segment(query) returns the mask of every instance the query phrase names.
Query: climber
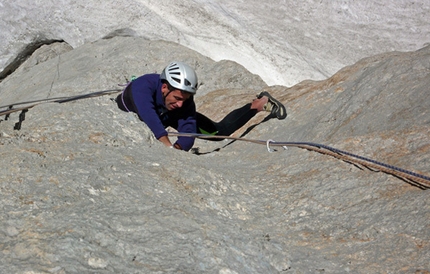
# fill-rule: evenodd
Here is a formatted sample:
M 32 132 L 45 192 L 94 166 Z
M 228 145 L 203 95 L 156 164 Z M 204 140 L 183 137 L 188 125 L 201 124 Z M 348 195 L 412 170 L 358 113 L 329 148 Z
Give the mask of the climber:
M 231 112 L 221 122 L 215 122 L 208 118 L 202 114 L 196 112 L 196 108 L 193 97 L 196 93 L 198 86 L 197 76 L 194 70 L 186 64 L 181 62 L 172 62 L 163 70 L 161 74 L 146 74 L 137 78 L 129 83 L 123 91 L 116 99 L 117 104 L 120 109 L 124 111 L 137 113 L 140 119 L 147 124 L 154 134 L 157 139 L 167 146 L 187 151 L 192 148 L 194 141 L 194 137 L 178 137 L 178 140 L 172 145 L 165 128 L 169 126 L 183 133 L 198 133 L 228 136 L 244 125 L 260 111 L 265 111 L 270 112 L 270 117 L 275 117 L 279 119 L 285 119 L 287 115 L 285 107 L 278 101 L 271 96 L 268 92 L 264 91 L 259 94 L 256 99 L 242 107 Z

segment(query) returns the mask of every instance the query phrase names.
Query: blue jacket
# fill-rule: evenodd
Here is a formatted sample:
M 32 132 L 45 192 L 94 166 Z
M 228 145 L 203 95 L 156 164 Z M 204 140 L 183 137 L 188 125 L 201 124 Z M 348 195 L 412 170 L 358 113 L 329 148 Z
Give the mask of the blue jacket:
M 189 133 L 196 133 L 196 107 L 192 97 L 184 102 L 181 108 L 170 111 L 169 112 L 165 106 L 164 99 L 161 90 L 162 83 L 159 74 L 146 74 L 134 80 L 131 84 L 131 92 L 134 104 L 137 109 L 137 113 L 140 119 L 147 124 L 154 134 L 157 139 L 168 134 L 165 128 L 169 126 L 176 129 L 178 132 Z M 194 143 L 194 138 L 188 137 L 178 137 L 177 144 L 179 144 L 183 150 L 187 151 L 191 149 Z

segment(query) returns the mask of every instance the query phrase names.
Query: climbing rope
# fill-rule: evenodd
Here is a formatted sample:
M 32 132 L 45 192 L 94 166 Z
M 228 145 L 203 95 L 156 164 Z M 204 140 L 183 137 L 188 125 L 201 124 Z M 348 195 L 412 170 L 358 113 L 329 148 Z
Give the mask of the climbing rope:
M 77 100 L 88 98 L 96 97 L 110 94 L 118 92 L 123 89 L 111 89 L 105 90 L 80 95 L 63 97 L 56 97 L 44 99 L 29 101 L 10 104 L 11 105 L 0 106 L 1 109 L 7 107 L 7 109 L 0 111 L 0 116 L 5 116 L 5 120 L 8 120 L 11 113 L 17 112 L 21 111 L 19 118 L 19 122 L 15 123 L 14 130 L 20 130 L 22 123 L 25 119 L 25 115 L 29 109 L 41 104 L 54 102 L 57 103 L 64 103 Z M 15 106 L 19 106 L 21 105 L 27 105 L 22 107 L 13 107 Z
M 77 100 L 88 98 L 96 97 L 110 94 L 122 91 L 122 89 L 111 89 L 89 93 L 74 96 L 56 97 L 44 99 L 29 101 L 10 104 L 8 105 L 0 106 L 0 108 L 8 108 L 5 110 L 0 111 L 0 116 L 4 116 L 16 112 L 27 110 L 41 104 L 54 102 L 57 103 L 64 103 Z M 28 105 L 21 107 L 13 107 L 15 106 L 19 106 L 21 105 Z
M 260 140 L 229 136 L 209 135 L 190 133 L 167 132 L 171 136 L 192 137 L 202 139 L 211 139 L 215 138 L 242 141 L 258 144 L 265 145 L 270 153 L 275 151 L 270 147 L 284 147 L 285 149 L 288 147 L 296 147 L 317 152 L 337 158 L 349 163 L 357 164 L 368 168 L 372 170 L 374 169 L 393 175 L 402 179 L 413 185 L 422 189 L 430 189 L 430 177 L 411 171 L 391 165 L 386 164 L 381 162 L 332 147 L 321 144 L 309 142 L 277 142 L 270 139 L 266 141 L 264 140 Z
M 329 155 L 347 162 L 360 165 L 371 169 L 375 169 L 395 176 L 401 178 L 409 183 L 422 189 L 426 189 L 430 188 L 430 177 L 411 171 L 391 165 L 386 164 L 378 161 L 325 145 L 309 142 L 277 142 L 270 139 L 266 141 L 260 140 L 229 136 L 211 135 L 192 133 L 167 132 L 172 136 L 192 137 L 202 139 L 224 139 L 242 141 L 265 145 L 269 152 L 275 152 L 270 146 L 280 146 L 284 148 L 292 147 L 296 147 Z M 96 97 L 116 93 L 122 91 L 122 89 L 109 89 L 75 96 L 59 97 L 23 102 L 2 106 L 0 108 L 6 108 L 8 109 L 0 111 L 0 116 L 4 116 L 8 117 L 9 114 L 16 112 L 21 111 L 19 122 L 15 125 L 15 129 L 20 130 L 22 121 L 25 119 L 25 114 L 29 109 L 41 104 L 50 102 L 63 103 L 88 98 Z M 28 105 L 23 107 L 13 107 L 19 105 Z

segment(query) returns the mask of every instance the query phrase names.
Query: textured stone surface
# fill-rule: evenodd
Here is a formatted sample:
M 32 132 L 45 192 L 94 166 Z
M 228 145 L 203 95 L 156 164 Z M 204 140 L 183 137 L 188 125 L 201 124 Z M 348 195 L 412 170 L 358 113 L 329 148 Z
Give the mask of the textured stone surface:
M 84 45 L 75 50 L 57 56 L 31 69 L 25 68 L 31 71 L 27 74 L 13 74 L 2 82 L 2 106 L 14 102 L 41 99 L 49 97 L 69 96 L 87 93 L 93 90 L 102 90 L 110 88 L 118 88 L 118 84 L 123 84 L 134 75 L 160 72 L 170 60 L 182 60 L 193 66 L 200 75 L 206 75 L 200 79 L 199 95 L 204 94 L 213 89 L 226 88 L 261 88 L 267 86 L 259 77 L 250 73 L 241 66 L 231 61 L 222 61 L 216 63 L 212 60 L 177 44 L 163 41 L 151 41 L 143 38 L 118 37 L 107 39 Z M 23 86 L 31 88 L 31 92 L 16 92 Z M 30 64 L 23 64 L 29 66 L 34 58 L 30 58 Z
M 153 138 L 149 130 L 134 115 L 121 112 L 107 95 L 63 104 L 48 103 L 30 109 L 20 131 L 12 130 L 19 113 L 0 122 L 0 209 L 0 273 L 321 273 L 424 273 L 430 271 L 430 208 L 427 190 L 421 190 L 393 176 L 352 165 L 324 155 L 296 148 L 269 153 L 264 146 L 240 142 L 210 142 L 199 139 L 195 144 L 201 154 L 186 153 L 166 148 Z M 78 94 L 110 88 L 130 75 L 160 70 L 173 54 L 196 66 L 203 84 L 201 94 L 197 98 L 199 111 L 218 120 L 231 110 L 247 102 L 264 87 L 286 104 L 289 115 L 284 121 L 272 120 L 262 122 L 264 114 L 257 115 L 246 127 L 258 124 L 247 134 L 247 138 L 319 142 L 392 164 L 429 174 L 430 47 L 411 53 L 389 53 L 368 58 L 342 70 L 327 80 L 318 82 L 306 81 L 290 88 L 279 86 L 266 87 L 259 77 L 254 76 L 233 62 L 217 63 L 192 51 L 170 43 L 129 38 L 115 38 L 91 43 L 15 73 L 0 83 L 1 106 L 23 100 Z

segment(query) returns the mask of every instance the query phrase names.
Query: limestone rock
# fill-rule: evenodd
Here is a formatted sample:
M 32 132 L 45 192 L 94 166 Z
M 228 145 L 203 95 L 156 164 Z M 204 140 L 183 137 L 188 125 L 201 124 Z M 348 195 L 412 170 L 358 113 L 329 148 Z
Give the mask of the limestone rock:
M 422 190 L 392 175 L 373 171 L 324 155 L 297 148 L 281 149 L 269 154 L 265 147 L 244 142 L 213 142 L 198 140 L 195 144 L 201 153 L 186 153 L 166 148 L 154 139 L 150 131 L 135 115 L 121 112 L 107 95 L 62 104 L 50 103 L 38 105 L 27 112 L 20 130 L 13 130 L 19 112 L 0 122 L 0 196 L 0 244 L 2 248 L 0 259 L 0 273 L 83 273 L 97 271 L 111 273 L 375 273 L 417 273 L 429 271 L 430 237 L 428 230 L 430 223 L 428 190 Z M 248 138 L 283 141 L 311 141 L 333 146 L 394 165 L 430 174 L 429 106 L 430 47 L 407 53 L 394 52 L 370 57 L 340 71 L 325 81 L 306 81 L 290 88 L 279 86 L 267 87 L 262 80 L 234 62 L 216 62 L 176 44 L 130 37 L 118 37 L 90 43 L 14 73 L 0 83 L 1 106 L 25 100 L 74 95 L 115 87 L 127 77 L 161 70 L 173 55 L 195 66 L 202 82 L 202 92 L 196 99 L 199 111 L 215 119 L 248 102 L 263 88 L 286 104 L 289 115 L 286 120 L 264 120 L 265 114 L 259 113 L 239 134 L 249 128 Z

